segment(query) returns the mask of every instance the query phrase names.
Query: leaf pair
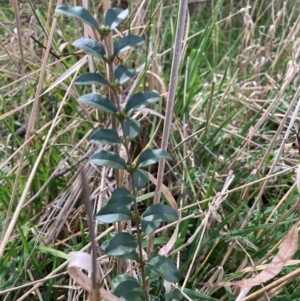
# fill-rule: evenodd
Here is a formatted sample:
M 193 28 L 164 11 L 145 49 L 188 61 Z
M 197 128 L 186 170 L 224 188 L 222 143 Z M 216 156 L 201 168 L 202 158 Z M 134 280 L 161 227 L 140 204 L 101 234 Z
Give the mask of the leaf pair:
M 92 156 L 89 161 L 94 164 L 111 168 L 118 169 L 127 169 L 127 165 L 124 159 L 119 156 L 118 154 L 104 150 L 102 150 Z M 153 164 L 157 162 L 161 159 L 167 159 L 171 160 L 172 158 L 169 153 L 162 149 L 158 149 L 152 150 L 153 149 L 148 149 L 144 151 L 139 155 L 136 165 L 136 169 L 137 168 L 145 167 Z
M 82 7 L 81 6 L 73 7 L 62 5 L 58 7 L 57 7 L 55 11 L 63 15 L 71 17 L 74 17 L 96 29 L 99 29 L 99 25 L 97 21 L 93 18 L 89 11 Z M 122 10 L 118 8 L 112 8 L 108 10 L 107 10 L 104 17 L 104 24 L 111 30 L 112 30 L 118 26 L 123 20 L 125 20 L 129 13 L 128 9 L 124 10 Z

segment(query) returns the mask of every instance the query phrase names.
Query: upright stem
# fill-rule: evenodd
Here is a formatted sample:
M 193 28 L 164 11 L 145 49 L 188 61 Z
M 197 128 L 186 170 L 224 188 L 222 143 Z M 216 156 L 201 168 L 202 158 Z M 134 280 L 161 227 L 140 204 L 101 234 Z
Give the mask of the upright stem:
M 175 95 L 178 76 L 178 72 L 180 63 L 183 36 L 184 32 L 187 6 L 187 0 L 181 0 L 178 15 L 176 34 L 174 48 L 170 79 L 169 92 L 167 102 L 166 112 L 164 125 L 161 148 L 167 150 L 170 131 L 174 106 Z M 163 179 L 165 163 L 165 159 L 161 159 L 159 163 L 158 170 L 157 183 L 155 192 L 154 197 L 154 204 L 158 204 L 160 199 L 160 195 L 161 187 Z M 148 246 L 148 254 L 152 251 L 154 239 L 154 235 L 152 233 L 149 237 Z

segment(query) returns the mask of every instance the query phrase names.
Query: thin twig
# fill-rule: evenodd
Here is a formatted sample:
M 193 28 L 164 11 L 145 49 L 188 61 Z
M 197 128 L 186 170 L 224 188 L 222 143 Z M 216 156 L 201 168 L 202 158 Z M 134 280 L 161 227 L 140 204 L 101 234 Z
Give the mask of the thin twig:
M 167 150 L 168 145 L 169 137 L 173 114 L 175 96 L 178 76 L 178 72 L 179 68 L 182 49 L 182 44 L 184 32 L 187 6 L 187 0 L 183 0 L 180 2 L 180 6 L 178 14 L 178 18 L 176 34 L 173 57 L 172 64 L 168 97 L 166 110 L 166 114 L 163 131 L 161 149 Z M 159 202 L 162 183 L 164 172 L 165 162 L 165 158 L 159 161 L 157 180 L 157 184 L 154 196 L 153 204 L 158 204 Z M 150 235 L 149 237 L 147 254 L 151 253 L 153 248 L 154 236 Z

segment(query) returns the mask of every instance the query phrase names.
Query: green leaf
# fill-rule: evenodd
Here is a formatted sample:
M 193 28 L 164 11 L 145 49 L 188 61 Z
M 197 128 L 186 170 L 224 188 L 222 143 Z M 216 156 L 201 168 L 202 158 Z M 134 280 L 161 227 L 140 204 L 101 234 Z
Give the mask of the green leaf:
M 131 218 L 131 213 L 129 209 L 125 206 L 120 207 L 120 206 L 113 205 L 109 206 L 105 205 L 96 215 L 96 219 L 100 222 L 105 223 L 112 223 L 125 220 L 130 220 Z
M 142 216 L 143 220 L 147 221 L 156 222 L 161 222 L 174 221 L 178 220 L 178 215 L 176 211 L 171 207 L 167 205 L 163 204 L 156 204 L 147 208 L 145 212 L 144 212 Z
M 154 164 L 163 158 L 166 159 L 171 160 L 172 158 L 169 153 L 162 149 L 154 149 L 156 150 L 151 149 L 147 149 L 140 154 L 138 159 L 137 162 L 137 167 L 143 167 Z
M 134 77 L 135 73 L 134 69 L 127 68 L 125 65 L 118 65 L 114 70 L 114 76 L 115 78 L 118 82 L 121 85 L 125 83 L 129 80 Z
M 179 291 L 181 290 L 175 289 L 170 293 L 165 293 L 165 299 L 166 301 L 181 300 L 183 297 L 182 293 Z
M 138 257 L 136 251 L 133 251 L 133 252 L 125 254 L 126 255 L 120 255 L 120 259 L 121 258 L 124 260 L 137 260 Z
M 151 295 L 149 295 L 149 301 L 161 301 L 161 299 L 159 297 Z
M 115 295 L 123 300 L 129 301 L 134 300 L 144 300 L 144 296 L 143 292 L 139 283 L 134 277 L 127 275 L 123 274 L 115 277 L 112 282 L 114 289 L 114 295 Z
M 128 114 L 135 110 L 143 108 L 152 103 L 159 101 L 161 97 L 160 96 L 160 95 L 154 92 L 149 92 L 145 91 L 147 92 L 140 92 L 135 94 L 131 96 L 127 103 L 125 107 L 125 112 Z
M 146 235 L 148 235 L 150 234 L 160 227 L 161 222 L 155 222 L 142 220 L 142 226 L 141 224 L 142 230 Z
M 114 130 L 110 129 L 101 129 L 97 131 L 93 133 L 93 134 L 91 137 L 91 142 L 96 144 L 100 144 L 115 145 L 119 144 L 122 142 L 120 138 L 116 132 Z
M 61 5 L 56 8 L 55 11 L 56 12 L 66 16 L 73 17 L 74 17 L 91 26 L 96 29 L 99 29 L 99 26 L 97 22 L 92 16 L 88 10 L 83 7 L 79 6 L 75 7 L 65 6 L 66 5 Z
M 148 261 L 147 266 L 151 272 L 151 270 L 152 270 L 159 275 L 164 279 L 172 283 L 179 282 L 181 278 L 180 272 L 176 267 L 171 259 L 163 256 L 158 255 Z
M 99 110 L 112 114 L 114 114 L 118 111 L 117 110 L 115 106 L 106 96 L 98 94 L 99 93 L 89 93 L 91 94 L 86 94 L 80 97 L 79 98 L 78 100 L 86 105 Z
M 101 150 L 101 151 L 95 154 L 90 158 L 89 162 L 94 164 L 111 168 L 118 169 L 126 169 L 126 163 L 123 158 L 122 158 L 117 154 L 113 152 L 109 152 L 104 150 Z
M 133 288 L 138 287 L 140 286 L 138 281 L 133 277 L 127 274 L 122 274 L 117 276 L 112 280 L 113 289 L 114 288 L 115 289 L 121 284 L 128 281 L 129 282 L 134 282 L 138 284 L 136 287 L 136 285 L 132 285 L 135 287 Z
M 111 196 L 108 201 L 107 204 L 111 205 L 115 204 L 119 206 L 126 206 L 131 204 L 134 200 L 135 199 L 133 195 L 125 188 L 121 187 L 116 189 L 112 192 Z
M 128 9 L 124 10 L 123 10 L 119 8 L 109 8 L 105 13 L 104 18 L 104 22 L 106 26 L 107 26 L 112 30 L 118 26 L 128 15 L 129 11 Z
M 133 35 L 129 35 L 122 38 L 115 44 L 114 49 L 114 55 L 117 55 L 121 53 L 129 50 L 135 47 L 140 46 L 144 43 L 144 41 L 141 37 Z
M 137 246 L 137 243 L 135 239 L 131 234 L 123 232 L 119 233 L 114 237 L 110 240 L 105 250 L 106 255 L 118 256 L 125 255 L 135 250 Z
M 131 216 L 131 212 L 130 211 L 126 206 L 130 205 L 134 200 L 134 196 L 125 188 L 118 188 L 113 191 L 111 196 L 107 203 L 106 204 L 96 215 L 96 219 L 104 223 L 111 223 L 124 220 L 130 220 Z M 132 254 L 132 256 L 136 256 L 136 254 Z
M 82 37 L 77 40 L 72 44 L 73 46 L 81 49 L 87 54 L 100 58 L 104 58 L 105 54 L 105 50 L 102 44 L 92 39 Z
M 67 260 L 71 257 L 67 254 L 63 252 L 56 249 L 50 248 L 52 247 L 41 246 L 37 246 L 35 249 L 36 252 L 41 252 L 45 253 L 49 255 L 51 255 L 51 257 L 57 257 L 62 258 Z
M 105 85 L 109 85 L 108 81 L 98 73 L 93 73 L 87 72 L 89 73 L 85 73 L 77 77 L 75 81 L 74 80 L 74 84 L 79 85 L 88 85 L 92 84 Z
M 148 173 L 143 170 L 136 170 L 134 173 L 134 185 L 137 190 L 139 190 L 143 188 L 148 182 Z
M 124 124 L 125 134 L 127 139 L 132 140 L 139 135 L 141 130 L 141 126 L 140 122 L 134 119 L 127 117 L 126 119 L 125 117 Z

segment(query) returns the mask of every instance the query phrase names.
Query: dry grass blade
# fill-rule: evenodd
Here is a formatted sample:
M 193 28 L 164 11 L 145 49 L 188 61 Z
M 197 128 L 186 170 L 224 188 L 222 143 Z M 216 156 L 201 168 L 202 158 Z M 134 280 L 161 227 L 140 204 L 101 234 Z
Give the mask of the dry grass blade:
M 297 224 L 295 224 L 284 239 L 283 239 L 282 243 L 279 248 L 279 251 L 272 260 L 270 264 L 260 273 L 253 278 L 240 280 L 241 281 L 226 282 L 222 282 L 217 285 L 227 286 L 232 285 L 238 286 L 243 288 L 247 287 L 251 287 L 259 285 L 275 277 L 283 268 L 287 261 L 289 261 L 294 255 L 298 248 L 298 233 Z
M 35 163 L 32 169 L 25 187 L 21 197 L 9 225 L 7 229 L 4 233 L 0 246 L 0 259 L 3 255 L 4 251 L 9 239 L 15 225 L 18 217 L 21 211 L 23 205 L 27 196 L 27 194 L 29 190 L 34 176 L 39 165 L 41 159 L 44 153 L 51 135 L 55 127 L 57 121 L 59 117 L 60 112 L 62 109 L 66 100 L 68 93 L 72 86 L 72 84 L 76 77 L 79 70 L 77 70 L 74 77 L 72 82 L 67 91 L 64 98 L 61 103 L 58 110 L 50 129 L 44 142 L 43 146 Z

